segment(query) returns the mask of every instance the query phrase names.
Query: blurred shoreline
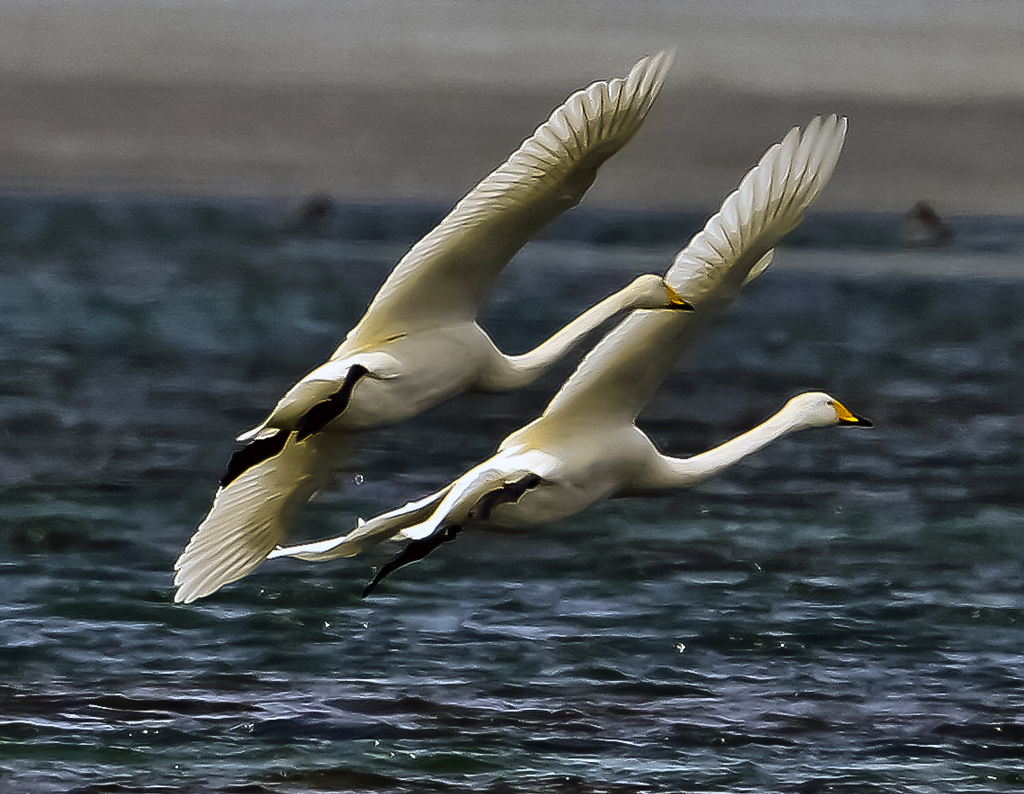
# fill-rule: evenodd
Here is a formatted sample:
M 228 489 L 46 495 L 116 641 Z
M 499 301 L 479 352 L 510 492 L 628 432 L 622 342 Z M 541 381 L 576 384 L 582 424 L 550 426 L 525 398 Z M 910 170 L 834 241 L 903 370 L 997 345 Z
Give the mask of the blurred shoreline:
M 409 199 L 453 203 L 507 157 L 570 93 L 600 79 L 621 75 L 643 54 L 672 47 L 677 55 L 668 82 L 640 135 L 605 167 L 586 204 L 619 208 L 714 208 L 769 145 L 814 114 L 838 112 L 851 119 L 846 151 L 818 209 L 905 211 L 924 199 L 941 214 L 1024 214 L 1024 20 L 1018 0 L 966 4 L 953 0 L 779 0 L 761 5 L 744 0 L 648 0 L 640 5 L 613 0 L 522 0 L 512 4 L 496 0 L 246 0 L 77 0 L 73 3 L 8 0 L 0 5 L 0 190 L 301 196 L 320 192 L 351 203 Z
M 465 85 L 445 91 L 339 86 L 236 85 L 21 78 L 0 82 L 0 102 L 7 112 L 0 144 L 0 190 L 254 195 L 296 197 L 321 192 L 342 201 L 374 202 L 407 199 L 453 203 L 502 161 L 566 96 L 555 89 L 528 91 L 519 86 L 500 91 Z M 847 147 L 833 180 L 817 205 L 818 209 L 904 211 L 925 198 L 942 214 L 1023 214 L 1024 203 L 1024 100 L 916 101 L 863 97 L 781 97 L 669 86 L 636 139 L 605 167 L 586 204 L 623 208 L 714 207 L 764 151 L 791 126 L 805 124 L 814 114 L 840 112 L 851 119 Z

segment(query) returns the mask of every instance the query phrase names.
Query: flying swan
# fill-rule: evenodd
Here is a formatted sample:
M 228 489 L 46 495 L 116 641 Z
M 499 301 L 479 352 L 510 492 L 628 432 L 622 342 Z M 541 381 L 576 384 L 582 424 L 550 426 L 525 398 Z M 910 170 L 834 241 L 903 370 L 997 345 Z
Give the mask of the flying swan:
M 625 309 L 691 309 L 660 276 L 644 275 L 583 313 L 532 351 L 512 356 L 501 353 L 476 321 L 478 309 L 498 275 L 515 253 L 549 222 L 578 203 L 595 180 L 599 167 L 634 137 L 661 89 L 673 56 L 664 52 L 639 60 L 626 77 L 597 82 L 569 97 L 505 162 L 458 202 L 450 214 L 400 260 L 357 324 L 327 362 L 310 372 L 287 392 L 263 423 L 237 438 L 247 444 L 232 455 L 211 508 L 175 564 L 176 602 L 189 602 L 212 593 L 258 568 L 272 549 L 284 541 L 295 512 L 325 485 L 360 431 L 398 423 L 466 390 L 510 390 L 528 386 L 597 327 Z
M 697 310 L 692 314 L 635 310 L 600 341 L 568 379 L 539 418 L 505 438 L 496 454 L 436 493 L 370 520 L 343 537 L 275 550 L 269 557 L 295 557 L 316 562 L 356 554 L 369 545 L 388 538 L 411 540 L 399 555 L 382 567 L 363 593 L 367 594 L 391 571 L 422 556 L 473 525 L 527 526 L 551 522 L 577 512 L 603 498 L 650 495 L 695 485 L 783 436 L 802 429 L 835 425 L 871 425 L 831 397 L 820 392 L 799 394 L 764 423 L 714 449 L 685 459 L 662 455 L 634 422 L 673 364 L 703 328 L 730 305 L 743 285 L 765 270 L 778 241 L 799 223 L 804 211 L 830 178 L 843 144 L 847 121 L 834 117 L 813 119 L 803 134 L 796 127 L 766 153 L 706 225 L 677 256 L 664 279 Z

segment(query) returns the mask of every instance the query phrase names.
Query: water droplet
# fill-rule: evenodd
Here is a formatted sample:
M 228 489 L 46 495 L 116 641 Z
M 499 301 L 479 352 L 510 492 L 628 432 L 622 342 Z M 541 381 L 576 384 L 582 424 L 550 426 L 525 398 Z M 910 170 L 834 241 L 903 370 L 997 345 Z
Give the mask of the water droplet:
M 359 486 L 363 485 L 364 481 L 364 475 L 356 473 L 358 474 L 353 475 L 352 480 L 355 486 Z

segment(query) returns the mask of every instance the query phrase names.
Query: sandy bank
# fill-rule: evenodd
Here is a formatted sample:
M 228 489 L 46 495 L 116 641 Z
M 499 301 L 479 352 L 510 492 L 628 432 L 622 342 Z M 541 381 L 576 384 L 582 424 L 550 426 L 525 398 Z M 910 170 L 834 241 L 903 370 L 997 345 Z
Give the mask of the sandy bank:
M 345 200 L 425 199 L 453 202 L 508 154 L 564 97 L 552 90 L 498 92 L 465 86 L 449 91 L 293 86 L 139 83 L 109 80 L 42 80 L 25 78 L 0 82 L 0 104 L 6 111 L 0 138 L 0 187 L 7 189 L 170 191 L 191 193 L 300 195 L 321 190 Z M 913 102 L 855 97 L 774 97 L 669 87 L 660 99 L 639 137 L 606 168 L 587 201 L 596 206 L 713 206 L 770 143 L 815 113 L 839 111 L 850 117 L 849 143 L 836 175 L 820 204 L 821 208 L 902 210 L 925 197 L 943 213 L 1021 213 L 1024 208 L 1024 101 Z
M 1024 201 L 1024 19 L 1017 0 L 967 4 L 953 0 L 780 0 L 652 1 L 498 0 L 250 0 L 240 3 L 217 0 L 78 0 L 68 3 L 10 0 L 0 5 L 0 188 L 98 189 L 299 195 L 322 190 L 347 200 L 425 199 L 452 202 L 492 169 L 570 93 L 593 80 L 622 73 L 644 52 L 673 47 L 677 57 L 666 90 L 638 139 L 606 167 L 588 202 L 619 206 L 714 206 L 770 143 L 814 113 L 840 111 L 851 118 L 847 152 L 820 206 L 832 208 L 903 210 L 925 197 L 942 213 L 1021 213 Z

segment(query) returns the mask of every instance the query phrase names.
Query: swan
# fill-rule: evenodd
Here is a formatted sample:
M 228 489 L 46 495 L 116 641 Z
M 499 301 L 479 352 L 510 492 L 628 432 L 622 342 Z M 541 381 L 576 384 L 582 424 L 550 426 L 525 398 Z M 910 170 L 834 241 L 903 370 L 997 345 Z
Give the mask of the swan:
M 761 425 L 713 449 L 685 459 L 661 454 L 634 422 L 675 361 L 705 326 L 731 304 L 743 285 L 765 271 L 777 242 L 801 220 L 804 211 L 824 186 L 836 165 L 845 136 L 846 120 L 834 116 L 814 119 L 803 133 L 796 127 L 770 149 L 705 226 L 677 256 L 664 279 L 697 310 L 692 314 L 634 310 L 596 345 L 562 386 L 539 418 L 509 435 L 499 446 L 496 454 L 435 493 L 360 524 L 346 536 L 274 550 L 269 556 L 319 561 L 354 555 L 373 543 L 392 537 L 411 541 L 399 555 L 381 568 L 364 592 L 365 596 L 394 569 L 420 558 L 469 527 L 478 525 L 527 526 L 548 523 L 575 513 L 604 498 L 650 495 L 693 486 L 785 435 L 808 428 L 842 425 L 871 426 L 833 397 L 820 392 L 800 393 Z
M 638 60 L 625 78 L 600 81 L 572 95 L 500 166 L 457 203 L 451 213 L 400 260 L 360 320 L 329 359 L 301 379 L 281 399 L 263 422 L 236 439 L 246 444 L 232 454 L 210 510 L 175 563 L 176 602 L 190 602 L 250 573 L 284 540 L 296 511 L 328 482 L 334 469 L 351 449 L 357 433 L 403 421 L 462 392 L 511 390 L 528 386 L 596 328 L 626 309 L 691 309 L 660 276 L 645 274 L 583 313 L 536 348 L 522 355 L 504 355 L 475 320 L 480 304 L 509 259 L 546 224 L 579 202 L 595 180 L 599 167 L 628 142 L 638 130 L 661 89 L 673 55 L 668 51 Z

